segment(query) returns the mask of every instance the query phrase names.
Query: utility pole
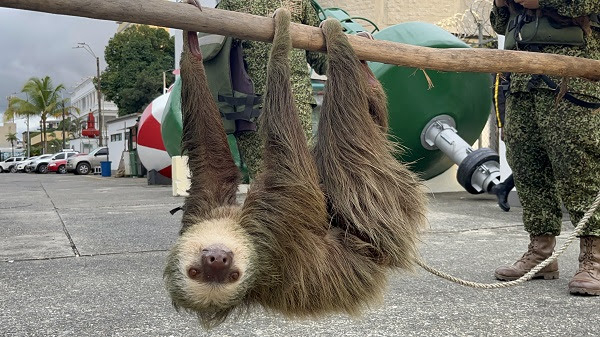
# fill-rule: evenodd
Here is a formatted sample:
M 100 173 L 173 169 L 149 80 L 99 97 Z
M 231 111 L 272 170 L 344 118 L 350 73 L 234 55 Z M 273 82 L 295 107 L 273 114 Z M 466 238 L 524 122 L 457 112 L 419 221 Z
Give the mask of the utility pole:
M 99 57 L 93 52 L 91 48 L 88 44 L 84 42 L 80 42 L 77 46 L 72 48 L 84 48 L 89 53 L 96 59 L 97 73 L 97 87 L 98 113 L 98 117 L 99 121 L 98 125 L 99 137 L 99 147 L 103 146 L 103 117 L 101 107 L 101 79 L 100 74 Z
M 26 122 L 27 132 L 27 158 L 31 157 L 31 150 L 30 152 L 31 146 L 30 141 L 29 123 L 29 115 L 28 113 Z
M 97 74 L 97 88 L 98 104 L 99 126 L 99 135 L 100 137 L 99 142 L 99 146 L 102 147 L 103 145 L 103 117 L 101 107 L 101 89 L 100 91 L 101 85 L 100 69 L 99 64 L 99 57 L 96 56 Z
M 62 101 L 62 148 L 63 150 L 66 148 L 65 131 L 65 107 L 64 98 Z

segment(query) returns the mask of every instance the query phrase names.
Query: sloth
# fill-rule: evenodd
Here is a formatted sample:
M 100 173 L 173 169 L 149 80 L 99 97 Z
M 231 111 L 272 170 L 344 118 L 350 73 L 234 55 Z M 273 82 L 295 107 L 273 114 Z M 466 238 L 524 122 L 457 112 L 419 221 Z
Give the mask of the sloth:
M 291 49 L 289 10 L 280 9 L 274 14 L 275 33 L 267 69 L 267 86 L 258 125 L 263 141 L 263 162 L 261 172 L 252 183 L 242 204 L 235 200 L 240 174 L 231 155 L 217 106 L 211 99 L 195 32 L 184 32 L 184 49 L 181 62 L 183 127 L 182 148 L 187 153 L 191 177 L 191 187 L 185 201 L 180 234 L 168 255 L 164 275 L 164 282 L 176 310 L 182 309 L 196 314 L 203 327 L 210 328 L 220 324 L 233 313 L 243 313 L 258 306 L 291 318 L 313 318 L 332 313 L 360 314 L 361 310 L 382 299 L 389 270 L 413 270 L 418 253 L 418 242 L 425 223 L 426 199 L 418 177 L 394 157 L 401 147 L 388 138 L 386 97 L 384 90 L 367 66 L 357 58 L 337 20 L 325 20 L 321 26 L 326 42 L 328 57 L 327 83 L 316 138 L 311 150 L 308 146 L 299 121 L 291 89 L 289 56 Z

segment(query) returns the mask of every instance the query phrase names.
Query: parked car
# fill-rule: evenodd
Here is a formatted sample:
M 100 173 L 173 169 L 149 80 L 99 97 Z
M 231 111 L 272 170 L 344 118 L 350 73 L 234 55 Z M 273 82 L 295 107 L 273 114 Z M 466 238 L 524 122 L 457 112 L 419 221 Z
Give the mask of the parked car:
M 66 169 L 67 159 L 79 153 L 70 151 L 68 152 L 58 153 L 54 155 L 48 163 L 46 168 L 47 172 L 55 172 L 61 174 L 67 173 L 67 167 Z
M 108 147 L 101 147 L 94 150 L 88 154 L 80 154 L 67 159 L 67 165 L 66 167 L 68 172 L 73 172 L 76 174 L 86 175 L 90 173 L 94 167 L 100 166 L 100 162 L 104 161 L 108 161 Z
M 16 171 L 16 164 L 26 159 L 24 158 L 26 157 L 10 157 L 0 163 L 0 173 L 4 172 L 8 172 L 15 173 Z
M 31 161 L 27 166 L 25 171 L 29 173 L 31 172 L 42 173 L 46 173 L 46 166 L 53 154 L 44 154 L 39 156 L 36 159 Z M 42 170 L 40 171 L 37 170 Z
M 20 162 L 16 165 L 16 172 L 29 172 L 28 170 L 28 166 L 32 161 L 37 159 L 40 156 L 32 156 Z

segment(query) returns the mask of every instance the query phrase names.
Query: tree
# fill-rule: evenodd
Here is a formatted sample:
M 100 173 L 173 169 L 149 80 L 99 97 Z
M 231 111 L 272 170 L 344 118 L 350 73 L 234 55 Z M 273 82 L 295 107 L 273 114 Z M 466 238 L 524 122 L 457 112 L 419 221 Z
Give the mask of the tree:
M 62 141 L 58 139 L 57 138 L 55 131 L 49 132 L 50 140 L 48 140 L 48 147 L 52 149 L 51 153 L 55 153 L 59 151 L 63 148 Z
M 140 112 L 155 98 L 162 93 L 163 84 L 162 77 L 162 72 L 171 69 L 174 63 L 174 40 L 165 29 L 155 28 L 144 25 L 135 25 L 112 37 L 105 50 L 105 59 L 107 63 L 107 68 L 102 74 L 101 89 L 107 99 L 115 103 L 118 107 L 120 116 Z M 168 81 L 172 82 L 174 78 L 172 74 L 168 73 Z
M 60 92 L 65 89 L 63 84 L 54 87 L 51 79 L 47 76 L 43 78 L 32 77 L 26 82 L 21 91 L 26 94 L 27 99 L 22 99 L 18 97 L 11 97 L 9 101 L 9 105 L 4 114 L 4 119 L 9 120 L 16 116 L 34 116 L 39 115 L 41 120 L 42 134 L 42 147 L 43 153 L 47 153 L 46 121 L 49 116 L 54 117 L 62 116 L 64 106 L 65 111 L 74 111 L 79 112 L 78 108 L 66 105 L 67 99 L 61 98 Z
M 6 136 L 6 141 L 11 143 L 11 151 L 13 157 L 14 155 L 14 142 L 18 141 L 18 138 L 16 137 L 16 133 L 8 133 Z
M 64 129 L 67 134 L 69 138 L 75 138 L 79 136 L 80 130 L 79 131 L 80 126 L 78 120 L 68 117 L 60 121 L 56 130 L 62 131 L 64 127 Z

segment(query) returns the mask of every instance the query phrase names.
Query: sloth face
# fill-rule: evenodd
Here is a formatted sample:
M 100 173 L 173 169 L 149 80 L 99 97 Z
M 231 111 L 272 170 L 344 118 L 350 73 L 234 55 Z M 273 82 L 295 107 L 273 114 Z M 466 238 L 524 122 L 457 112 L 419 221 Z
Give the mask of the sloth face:
M 252 251 L 248 237 L 237 221 L 230 218 L 219 218 L 199 222 L 189 227 L 179 238 L 169 254 L 164 275 L 165 283 L 176 308 L 183 308 L 196 312 L 200 317 L 202 313 L 208 315 L 231 310 L 242 301 L 246 293 L 252 277 L 251 264 Z

